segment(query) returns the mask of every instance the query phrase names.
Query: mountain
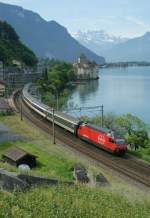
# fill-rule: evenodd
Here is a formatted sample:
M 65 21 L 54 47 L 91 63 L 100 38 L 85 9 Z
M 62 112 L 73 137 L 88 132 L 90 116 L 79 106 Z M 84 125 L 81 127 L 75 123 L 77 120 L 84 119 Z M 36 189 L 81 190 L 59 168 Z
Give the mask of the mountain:
M 27 66 L 32 66 L 36 65 L 37 61 L 37 59 L 34 53 L 28 48 L 23 44 L 21 42 L 19 39 L 19 38 L 15 31 L 10 25 L 5 22 L 0 21 L 0 61 L 3 61 L 3 63 L 9 65 L 13 63 L 14 62 L 18 61 L 26 65 Z
M 119 37 L 117 37 L 113 35 L 111 35 L 102 30 L 99 30 L 95 31 L 90 31 L 84 32 L 80 31 L 75 34 L 74 35 L 75 38 L 82 44 L 93 51 L 99 55 L 99 54 L 103 54 L 106 51 L 110 49 L 114 46 L 120 43 L 124 42 L 128 40 L 127 38 Z
M 82 52 L 91 60 L 95 60 L 99 64 L 105 62 L 104 58 L 97 55 L 93 52 L 83 46 L 78 42 L 68 33 L 67 29 L 62 26 L 55 21 L 51 21 L 47 22 L 38 14 L 28 10 L 26 10 L 21 7 L 11 5 L 2 3 L 0 3 L 0 19 L 5 20 L 13 26 L 23 42 L 28 46 L 40 57 L 46 57 L 69 61 L 74 61 L 79 57 Z
M 106 58 L 108 62 L 112 62 L 127 61 L 145 61 L 150 62 L 150 32 L 146 32 L 143 36 L 134 38 L 127 41 L 123 43 L 121 43 L 108 50 L 109 51 L 104 52 Z
M 75 38 L 81 43 L 96 53 L 99 54 L 103 55 L 106 59 L 107 62 L 118 62 L 137 61 L 146 61 L 150 62 L 150 32 L 146 32 L 143 36 L 130 39 L 128 38 L 118 37 L 111 35 L 110 35 L 105 32 L 101 30 L 99 31 L 88 31 L 84 33 L 80 31 L 76 35 L 75 33 Z

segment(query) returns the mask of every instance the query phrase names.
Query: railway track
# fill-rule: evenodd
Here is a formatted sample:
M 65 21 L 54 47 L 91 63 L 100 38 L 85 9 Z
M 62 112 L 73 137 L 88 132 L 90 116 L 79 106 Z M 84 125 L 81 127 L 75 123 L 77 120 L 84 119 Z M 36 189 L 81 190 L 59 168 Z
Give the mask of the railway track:
M 55 125 L 56 141 L 58 138 L 58 140 L 82 153 L 87 156 L 91 158 L 95 161 L 115 171 L 135 181 L 136 183 L 141 184 L 147 187 L 150 187 L 150 164 L 140 161 L 127 154 L 124 158 L 114 156 L 87 143 L 77 138 L 73 135 L 67 131 Z M 16 106 L 17 109 L 20 110 L 20 105 L 21 101 L 22 101 L 23 115 L 25 117 L 41 129 L 48 133 L 52 135 L 53 131 L 52 130 L 52 124 L 48 121 L 46 120 L 35 112 L 27 107 L 25 104 L 21 99 L 19 93 L 16 93 L 14 97 L 14 102 Z

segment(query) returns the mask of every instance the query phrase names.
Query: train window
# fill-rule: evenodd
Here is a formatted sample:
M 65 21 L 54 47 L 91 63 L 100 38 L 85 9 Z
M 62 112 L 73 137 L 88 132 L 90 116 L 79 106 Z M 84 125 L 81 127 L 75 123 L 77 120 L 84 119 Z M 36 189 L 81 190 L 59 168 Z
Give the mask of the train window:
M 109 142 L 114 143 L 116 142 L 111 138 L 109 138 Z
M 125 140 L 123 139 L 116 139 L 116 142 L 118 145 L 125 144 Z

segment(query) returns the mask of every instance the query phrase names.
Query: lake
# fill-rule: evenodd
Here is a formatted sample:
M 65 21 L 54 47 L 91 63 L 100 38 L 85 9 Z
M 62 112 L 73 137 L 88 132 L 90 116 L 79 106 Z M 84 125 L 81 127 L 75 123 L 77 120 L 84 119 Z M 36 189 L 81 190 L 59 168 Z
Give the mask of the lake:
M 131 113 L 138 116 L 150 125 L 150 67 L 129 67 L 125 68 L 106 68 L 100 69 L 99 75 L 101 79 L 94 81 L 90 81 L 85 84 L 78 84 L 72 94 L 71 98 L 68 102 L 68 106 L 70 104 L 76 105 L 79 107 L 86 107 L 104 105 L 104 113 L 113 112 L 118 115 L 126 113 Z M 85 111 L 76 111 L 70 112 L 73 116 L 87 115 L 92 116 L 98 113 L 96 110 L 90 111 L 83 110 Z

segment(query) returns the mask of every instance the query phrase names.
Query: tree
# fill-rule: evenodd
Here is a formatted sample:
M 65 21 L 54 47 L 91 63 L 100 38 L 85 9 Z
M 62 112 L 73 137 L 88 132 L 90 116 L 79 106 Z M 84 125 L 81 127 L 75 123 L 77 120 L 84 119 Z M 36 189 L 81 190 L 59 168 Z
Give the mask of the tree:
M 145 130 L 143 131 L 148 131 L 149 129 L 148 125 L 144 123 L 141 119 L 136 116 L 133 115 L 129 113 L 124 115 L 123 115 L 119 117 L 118 117 L 116 121 L 118 125 L 128 133 L 128 135 L 130 135 L 136 131 Z
M 69 82 L 75 79 L 75 75 L 73 67 L 73 65 L 69 63 L 64 62 L 60 62 L 56 61 L 53 60 L 53 61 L 49 63 L 50 68 L 47 69 L 47 71 L 45 71 L 42 79 L 40 79 L 39 84 L 41 93 L 43 97 L 44 102 L 48 104 L 50 104 L 51 103 L 50 98 L 47 97 L 48 93 L 52 94 L 57 101 L 59 97 L 59 105 L 64 102 L 65 102 L 66 97 L 69 96 L 69 91 L 65 88 L 68 87 Z M 46 96 L 46 97 L 43 96 L 47 95 Z
M 117 129 L 116 122 L 117 117 L 114 113 L 110 112 L 112 113 L 106 113 L 108 114 L 104 115 L 104 126 L 108 128 L 109 129 Z
M 0 60 L 6 65 L 11 65 L 13 64 L 13 60 L 16 60 L 20 62 L 21 64 L 32 67 L 32 66 L 36 66 L 38 60 L 34 53 L 26 46 L 19 40 L 19 37 L 15 31 L 8 23 L 0 21 Z
M 139 148 L 140 147 L 146 147 L 146 144 L 148 144 L 148 133 L 149 129 L 148 125 L 144 123 L 141 119 L 136 116 L 133 115 L 129 113 L 127 114 L 126 114 L 117 118 L 116 122 L 119 128 L 119 130 L 126 138 L 131 148 L 135 147 L 135 150 Z
M 131 149 L 134 148 L 136 150 L 141 147 L 145 148 L 148 144 L 149 140 L 147 132 L 143 131 L 136 131 L 133 133 L 128 138 L 128 144 L 130 145 Z

